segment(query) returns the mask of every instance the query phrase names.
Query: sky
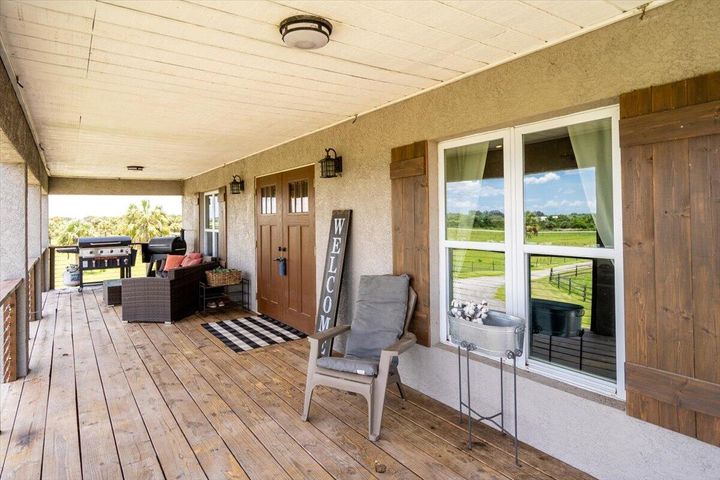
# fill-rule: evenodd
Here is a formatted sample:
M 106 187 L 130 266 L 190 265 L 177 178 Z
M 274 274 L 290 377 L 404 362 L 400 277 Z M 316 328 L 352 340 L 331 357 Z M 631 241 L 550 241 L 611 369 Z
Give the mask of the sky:
M 549 172 L 524 176 L 524 187 L 525 211 L 541 211 L 549 215 L 577 213 L 595 213 L 595 207 L 594 168 L 584 169 L 582 173 L 589 179 L 589 195 L 592 201 L 587 202 L 581 179 L 579 170 L 573 170 Z M 487 179 L 481 181 L 464 181 L 447 184 L 447 210 L 452 213 L 466 213 L 471 210 L 478 210 L 482 211 L 495 210 L 504 211 L 504 179 Z
M 49 195 L 49 217 L 61 217 L 82 218 L 88 216 L 119 216 L 125 213 L 129 205 L 133 203 L 138 203 L 142 200 L 149 200 L 152 206 L 160 205 L 166 213 L 182 215 L 182 196 L 130 196 L 108 195 L 101 196 L 91 195 Z

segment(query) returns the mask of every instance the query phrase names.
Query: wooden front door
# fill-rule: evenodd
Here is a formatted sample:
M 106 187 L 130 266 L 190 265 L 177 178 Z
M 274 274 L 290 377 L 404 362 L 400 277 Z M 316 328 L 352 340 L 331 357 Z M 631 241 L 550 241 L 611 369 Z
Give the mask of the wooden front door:
M 257 268 L 258 288 L 257 297 L 258 311 L 308 333 L 313 333 L 315 317 L 315 229 L 314 206 L 314 165 L 294 170 L 258 178 L 256 182 Z M 283 270 L 281 262 L 285 264 Z

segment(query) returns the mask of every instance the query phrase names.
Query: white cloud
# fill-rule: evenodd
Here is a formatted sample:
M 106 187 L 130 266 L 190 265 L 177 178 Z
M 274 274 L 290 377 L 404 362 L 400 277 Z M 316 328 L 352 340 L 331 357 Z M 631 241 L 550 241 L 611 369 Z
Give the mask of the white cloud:
M 526 176 L 524 180 L 525 184 L 543 184 L 559 180 L 560 176 L 553 172 L 549 172 L 541 176 Z

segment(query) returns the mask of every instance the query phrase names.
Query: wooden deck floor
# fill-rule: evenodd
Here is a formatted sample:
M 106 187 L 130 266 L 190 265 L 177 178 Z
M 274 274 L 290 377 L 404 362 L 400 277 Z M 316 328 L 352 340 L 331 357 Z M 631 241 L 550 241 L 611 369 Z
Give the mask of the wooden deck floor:
M 302 422 L 299 414 L 302 404 L 308 343 L 303 340 L 236 355 L 199 325 L 208 320 L 238 318 L 243 312 L 229 310 L 214 316 L 194 316 L 170 326 L 151 324 L 122 324 L 117 309 L 104 307 L 99 289 L 86 289 L 84 293 L 53 291 L 46 296 L 43 320 L 32 323 L 30 374 L 26 378 L 3 386 L 2 429 L 0 436 L 1 477 L 5 479 L 178 478 L 268 478 L 347 479 L 364 478 L 583 479 L 589 476 L 523 444 L 520 469 L 513 464 L 511 440 L 484 426 L 476 428 L 476 446 L 471 452 L 464 448 L 466 437 L 454 410 L 410 389 L 405 403 L 392 390 L 388 395 L 381 441 L 374 443 L 367 441 L 366 404 L 356 396 L 319 387 L 315 394 L 310 423 Z M 386 473 L 376 473 L 377 463 L 386 466 Z

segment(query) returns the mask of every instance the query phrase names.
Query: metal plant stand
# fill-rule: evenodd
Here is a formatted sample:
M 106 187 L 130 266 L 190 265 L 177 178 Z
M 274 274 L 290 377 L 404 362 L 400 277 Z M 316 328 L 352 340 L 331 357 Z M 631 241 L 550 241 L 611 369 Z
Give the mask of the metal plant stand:
M 493 423 L 505 434 L 512 435 L 504 428 L 504 385 L 503 378 L 504 356 L 500 358 L 500 411 L 492 415 L 485 416 L 472 409 L 471 402 L 470 352 L 479 348 L 474 344 L 466 341 L 461 341 L 457 346 L 458 364 L 459 400 L 459 410 L 460 424 L 463 420 L 463 409 L 467 408 L 468 449 L 472 449 L 473 441 L 472 436 L 473 414 L 481 421 L 487 421 Z M 515 462 L 517 466 L 520 466 L 518 455 L 517 416 L 517 357 L 523 354 L 520 350 L 507 350 L 505 353 L 505 358 L 512 360 L 513 366 L 513 398 L 514 406 L 513 410 L 514 420 L 514 444 Z M 462 370 L 462 349 L 465 349 L 466 363 L 467 395 L 467 402 L 463 401 Z M 500 423 L 496 422 L 499 416 Z

